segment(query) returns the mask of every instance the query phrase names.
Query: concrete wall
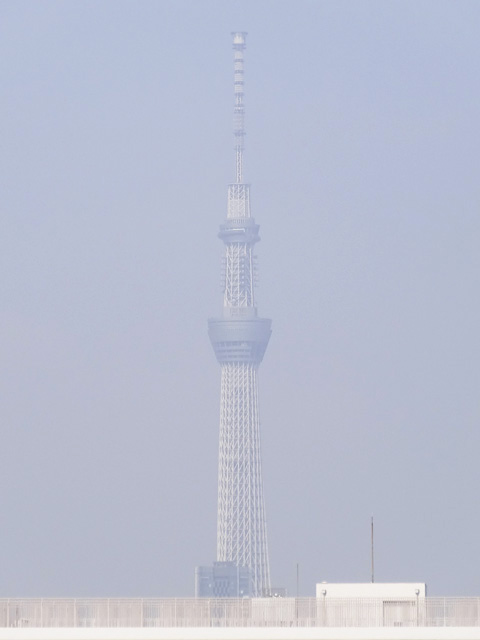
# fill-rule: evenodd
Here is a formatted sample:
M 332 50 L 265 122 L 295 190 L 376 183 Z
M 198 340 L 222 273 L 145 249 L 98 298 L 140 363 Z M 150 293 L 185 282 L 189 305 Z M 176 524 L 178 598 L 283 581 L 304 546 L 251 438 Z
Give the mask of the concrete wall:
M 115 629 L 95 628 L 17 629 L 0 629 L 0 640 L 480 640 L 480 628 L 467 627 L 420 628 L 408 628 L 301 628 L 187 628 L 164 628 L 160 629 L 132 628 L 119 628 Z

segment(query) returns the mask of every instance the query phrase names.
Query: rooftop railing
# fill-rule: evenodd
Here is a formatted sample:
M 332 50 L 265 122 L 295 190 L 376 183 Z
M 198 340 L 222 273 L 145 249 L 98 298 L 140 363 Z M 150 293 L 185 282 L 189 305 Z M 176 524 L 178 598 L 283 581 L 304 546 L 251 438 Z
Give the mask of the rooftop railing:
M 0 627 L 60 628 L 65 627 L 304 627 L 480 627 L 480 598 L 441 598 L 429 597 L 409 599 L 292 598 L 226 599 L 190 598 L 88 599 L 14 599 L 0 599 Z

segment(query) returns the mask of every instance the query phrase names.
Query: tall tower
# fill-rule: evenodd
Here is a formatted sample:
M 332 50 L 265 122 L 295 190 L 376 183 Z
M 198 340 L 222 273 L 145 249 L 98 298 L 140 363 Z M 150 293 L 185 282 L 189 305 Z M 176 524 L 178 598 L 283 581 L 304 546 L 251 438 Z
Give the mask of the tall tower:
M 235 181 L 228 186 L 227 218 L 220 227 L 219 237 L 225 243 L 223 318 L 209 320 L 209 334 L 217 359 L 221 366 L 221 386 L 217 532 L 217 561 L 231 561 L 238 567 L 250 569 L 252 596 L 260 596 L 270 589 L 269 563 L 261 465 L 257 373 L 271 335 L 271 320 L 258 317 L 254 294 L 255 271 L 253 250 L 255 243 L 259 241 L 259 227 L 251 215 L 249 185 L 243 181 L 244 121 L 244 56 L 246 33 L 236 31 L 233 35 L 234 63 L 234 125 Z

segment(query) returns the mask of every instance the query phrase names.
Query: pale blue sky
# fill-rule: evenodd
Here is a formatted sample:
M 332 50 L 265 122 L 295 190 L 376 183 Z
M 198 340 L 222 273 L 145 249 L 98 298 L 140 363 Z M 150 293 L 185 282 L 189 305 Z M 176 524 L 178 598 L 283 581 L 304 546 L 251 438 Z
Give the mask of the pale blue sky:
M 300 563 L 301 594 L 312 595 L 316 581 L 369 581 L 369 526 L 372 513 L 376 522 L 376 576 L 378 581 L 427 581 L 431 595 L 480 595 L 478 563 L 480 454 L 480 312 L 479 129 L 480 3 L 460 1 L 282 2 L 14 2 L 0 3 L 1 128 L 0 357 L 1 595 L 193 595 L 193 567 L 215 559 L 216 487 L 220 372 L 207 338 L 206 319 L 221 312 L 220 265 L 222 246 L 215 234 L 226 213 L 226 185 L 233 177 L 231 30 L 246 30 L 246 177 L 252 184 L 252 212 L 261 226 L 259 312 L 273 319 L 273 335 L 259 375 L 266 503 L 273 582 L 295 591 L 296 562 Z

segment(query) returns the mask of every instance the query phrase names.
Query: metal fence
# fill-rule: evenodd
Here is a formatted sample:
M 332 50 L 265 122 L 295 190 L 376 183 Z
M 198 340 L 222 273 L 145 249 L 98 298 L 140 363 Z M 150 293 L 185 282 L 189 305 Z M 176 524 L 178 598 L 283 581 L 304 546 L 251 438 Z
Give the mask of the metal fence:
M 431 598 L 399 599 L 295 598 L 222 599 L 195 598 L 185 599 L 174 598 L 110 599 L 11 599 L 0 599 L 0 627 L 51 627 L 228 627 L 461 627 L 480 627 L 480 598 Z

